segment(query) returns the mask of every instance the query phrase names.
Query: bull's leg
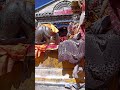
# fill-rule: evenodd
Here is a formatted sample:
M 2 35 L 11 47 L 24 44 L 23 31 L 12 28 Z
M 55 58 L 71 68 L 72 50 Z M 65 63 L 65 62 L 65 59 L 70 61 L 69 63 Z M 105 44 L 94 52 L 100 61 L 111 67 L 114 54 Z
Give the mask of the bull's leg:
M 0 76 L 6 73 L 7 71 L 7 57 L 8 56 L 4 55 L 0 57 Z
M 16 62 L 10 58 L 8 61 L 7 70 L 7 72 L 11 72 L 14 64 Z

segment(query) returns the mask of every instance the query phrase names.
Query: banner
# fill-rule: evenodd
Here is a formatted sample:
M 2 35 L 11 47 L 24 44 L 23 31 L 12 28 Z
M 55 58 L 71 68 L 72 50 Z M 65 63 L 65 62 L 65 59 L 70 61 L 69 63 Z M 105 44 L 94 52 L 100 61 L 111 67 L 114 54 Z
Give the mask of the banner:
M 72 14 L 72 12 L 71 8 L 64 7 L 63 9 L 59 10 L 54 10 L 53 15 L 68 15 Z

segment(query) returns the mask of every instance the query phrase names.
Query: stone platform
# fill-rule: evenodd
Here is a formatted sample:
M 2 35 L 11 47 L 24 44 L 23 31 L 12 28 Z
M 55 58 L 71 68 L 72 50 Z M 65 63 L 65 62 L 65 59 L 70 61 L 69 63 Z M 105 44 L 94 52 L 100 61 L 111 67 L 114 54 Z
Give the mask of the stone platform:
M 73 84 L 77 82 L 82 83 L 83 83 L 85 82 L 84 77 L 85 75 L 83 71 L 82 70 L 79 74 L 79 79 L 72 78 L 72 71 L 74 67 L 74 65 L 66 61 L 64 62 L 58 62 L 58 54 L 57 50 L 53 50 L 55 51 L 47 51 L 47 52 L 42 54 L 41 57 L 37 58 L 36 62 L 35 73 L 35 82 L 38 86 L 38 84 L 41 85 L 41 84 L 44 85 L 55 85 L 59 86 L 60 85 L 65 86 L 63 85 L 70 83 L 68 84 Z M 63 90 L 65 89 L 60 89 Z

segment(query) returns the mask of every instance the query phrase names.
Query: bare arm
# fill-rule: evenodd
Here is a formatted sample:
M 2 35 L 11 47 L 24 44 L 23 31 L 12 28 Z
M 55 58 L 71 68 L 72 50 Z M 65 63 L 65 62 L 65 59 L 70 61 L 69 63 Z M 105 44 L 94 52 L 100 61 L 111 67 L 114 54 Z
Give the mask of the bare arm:
M 76 64 L 73 70 L 73 75 L 72 73 L 73 78 L 78 78 L 79 66 L 81 65 L 79 64 L 80 63 Z

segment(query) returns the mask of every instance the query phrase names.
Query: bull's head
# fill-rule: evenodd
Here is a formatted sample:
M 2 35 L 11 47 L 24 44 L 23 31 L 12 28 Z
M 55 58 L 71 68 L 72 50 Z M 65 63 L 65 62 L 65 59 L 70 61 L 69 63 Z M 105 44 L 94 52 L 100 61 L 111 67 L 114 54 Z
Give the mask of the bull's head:
M 49 44 L 51 42 L 55 42 L 57 44 L 59 42 L 58 37 L 60 37 L 56 34 L 58 33 L 54 33 L 53 35 L 53 33 L 48 27 L 44 26 L 41 26 L 38 28 L 37 29 L 35 32 L 35 38 L 36 44 Z

